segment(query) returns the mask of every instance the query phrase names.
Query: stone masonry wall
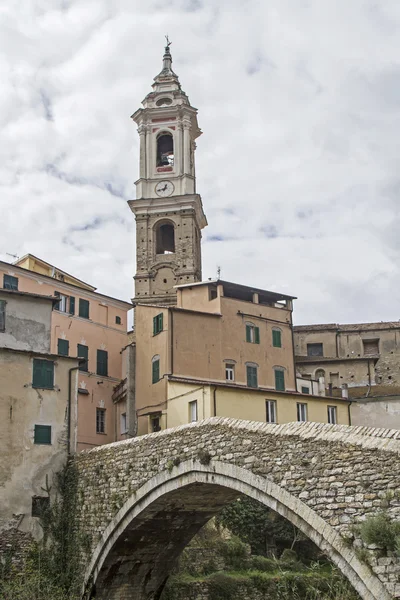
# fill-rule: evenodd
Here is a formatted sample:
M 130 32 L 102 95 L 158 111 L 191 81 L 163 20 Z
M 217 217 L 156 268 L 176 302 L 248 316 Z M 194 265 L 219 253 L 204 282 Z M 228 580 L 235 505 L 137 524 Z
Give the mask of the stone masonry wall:
M 79 475 L 80 524 L 83 530 L 91 536 L 93 550 L 98 543 L 104 530 L 124 503 L 151 478 L 165 470 L 172 472 L 178 463 L 206 455 L 215 460 L 231 463 L 268 479 L 304 503 L 343 536 L 352 537 L 352 526 L 385 507 L 393 519 L 400 519 L 400 471 L 399 467 L 400 431 L 381 430 L 359 427 L 336 426 L 310 423 L 275 425 L 237 421 L 230 419 L 214 418 L 205 421 L 100 447 L 77 456 L 75 462 Z M 370 548 L 372 569 L 394 597 L 400 597 L 399 563 L 395 557 L 382 557 Z M 355 540 L 355 545 L 360 545 L 360 540 Z

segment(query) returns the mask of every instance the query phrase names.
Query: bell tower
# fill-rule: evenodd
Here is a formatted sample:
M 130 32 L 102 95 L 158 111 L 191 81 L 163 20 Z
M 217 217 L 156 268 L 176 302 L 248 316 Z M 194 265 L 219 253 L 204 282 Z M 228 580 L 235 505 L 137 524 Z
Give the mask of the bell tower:
M 140 155 L 139 178 L 136 182 L 136 200 L 129 200 L 129 205 L 136 218 L 136 266 L 134 302 L 147 303 L 176 304 L 175 285 L 201 281 L 201 231 L 207 224 L 200 195 L 196 193 L 195 162 L 195 139 L 201 135 L 197 120 L 197 110 L 190 105 L 189 98 L 182 89 L 177 75 L 173 71 L 168 37 L 161 72 L 154 78 L 153 89 L 142 102 L 143 108 L 139 108 L 131 117 L 137 125 L 140 138 Z

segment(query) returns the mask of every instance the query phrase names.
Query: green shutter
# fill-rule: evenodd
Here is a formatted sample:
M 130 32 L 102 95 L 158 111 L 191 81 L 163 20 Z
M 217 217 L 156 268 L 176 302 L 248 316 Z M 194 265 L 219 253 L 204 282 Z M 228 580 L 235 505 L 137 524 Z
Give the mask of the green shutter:
M 4 274 L 3 279 L 3 285 L 4 289 L 7 289 L 17 291 L 18 289 L 18 278 L 10 275 Z
M 79 316 L 83 318 L 89 319 L 89 302 L 90 301 L 79 298 Z
M 163 331 L 163 313 L 159 313 L 161 314 L 155 316 L 153 319 L 153 335 L 157 335 L 159 333 Z
M 160 364 L 159 359 L 152 361 L 152 382 L 153 384 L 159 381 L 160 377 Z
M 252 326 L 250 325 L 246 325 L 246 342 L 251 342 L 251 332 Z
M 309 387 L 302 386 L 301 389 L 301 393 L 305 394 L 309 394 L 310 392 L 310 391 Z
M 77 357 L 85 359 L 85 363 L 81 364 L 80 363 L 79 370 L 84 371 L 88 371 L 88 346 L 79 344 L 77 346 Z
M 32 387 L 37 388 L 41 388 L 52 389 L 54 386 L 54 362 L 46 360 L 38 359 L 33 359 L 33 372 Z
M 58 349 L 57 351 L 59 355 L 68 356 L 69 356 L 69 341 L 64 339 L 60 339 L 59 337 L 58 342 Z
M 34 432 L 34 443 L 37 444 L 51 444 L 51 426 L 45 425 L 35 425 Z
M 260 334 L 259 327 L 255 327 L 254 330 L 255 335 L 255 339 L 254 340 L 256 344 L 259 344 L 260 342 Z
M 163 331 L 163 313 L 160 313 L 158 316 L 158 331 L 161 332 Z
M 107 376 L 108 376 L 108 352 L 104 350 L 97 350 L 97 371 L 96 371 L 98 375 Z
M 273 346 L 276 347 L 281 347 L 281 331 L 277 330 L 273 330 Z
M 254 388 L 258 387 L 257 376 L 257 367 L 252 366 L 248 366 L 246 367 L 247 373 L 247 383 L 248 387 L 250 387 Z
M 5 317 L 6 301 L 2 300 L 0 300 L 0 332 L 5 330 Z
M 70 296 L 69 301 L 69 314 L 74 315 L 75 313 L 75 297 Z
M 275 370 L 275 389 L 278 391 L 285 391 L 285 389 L 284 372 L 280 370 Z
M 156 335 L 157 333 L 157 316 L 153 317 L 153 335 Z

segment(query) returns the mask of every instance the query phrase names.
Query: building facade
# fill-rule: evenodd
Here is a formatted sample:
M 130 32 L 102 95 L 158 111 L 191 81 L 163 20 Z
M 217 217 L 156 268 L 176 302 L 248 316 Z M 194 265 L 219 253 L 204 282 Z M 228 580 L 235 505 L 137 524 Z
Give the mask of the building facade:
M 23 547 L 30 544 L 31 536 L 37 539 L 42 533 L 37 517 L 48 503 L 53 487 L 53 476 L 65 465 L 68 455 L 76 450 L 77 430 L 78 358 L 51 353 L 51 331 L 52 309 L 58 302 L 58 298 L 0 288 L 0 555 L 16 541 Z
M 95 446 L 115 441 L 117 435 L 116 416 L 116 409 L 112 399 L 113 389 L 122 379 L 122 362 L 121 349 L 127 345 L 127 312 L 132 307 L 129 303 L 97 293 L 94 287 L 64 272 L 32 255 L 28 255 L 12 265 L 0 261 L 0 284 L 4 289 L 54 296 L 58 299 L 51 314 L 50 353 L 59 355 L 77 357 L 84 359 L 80 364 L 78 399 L 78 450 L 89 449 Z

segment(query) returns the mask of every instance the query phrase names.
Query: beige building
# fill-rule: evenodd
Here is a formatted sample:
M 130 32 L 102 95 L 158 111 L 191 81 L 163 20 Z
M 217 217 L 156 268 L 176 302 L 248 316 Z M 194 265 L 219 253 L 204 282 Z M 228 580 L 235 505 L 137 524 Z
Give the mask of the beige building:
M 60 270 L 46 262 L 32 255 L 27 255 L 12 265 L 0 261 L 0 286 L 11 291 L 20 291 L 43 296 L 56 296 L 58 300 L 51 315 L 50 340 L 50 353 L 83 358 L 79 373 L 78 408 L 78 451 L 114 441 L 117 435 L 116 410 L 112 399 L 113 389 L 122 379 L 122 362 L 121 349 L 127 345 L 127 314 L 132 305 L 126 302 L 98 293 L 94 287 Z M 31 329 L 27 329 L 27 337 L 31 337 L 35 334 Z
M 0 555 L 15 537 L 21 542 L 33 535 L 36 539 L 41 533 L 37 517 L 43 507 L 47 505 L 53 476 L 66 462 L 68 454 L 76 450 L 78 371 L 78 359 L 52 353 L 50 347 L 52 309 L 59 301 L 54 297 L 4 289 L 0 289 L 0 533 Z

